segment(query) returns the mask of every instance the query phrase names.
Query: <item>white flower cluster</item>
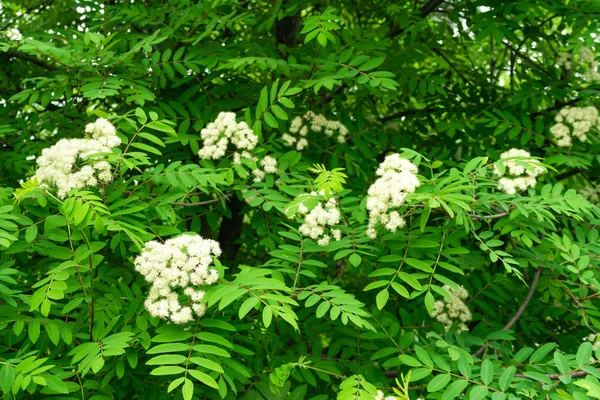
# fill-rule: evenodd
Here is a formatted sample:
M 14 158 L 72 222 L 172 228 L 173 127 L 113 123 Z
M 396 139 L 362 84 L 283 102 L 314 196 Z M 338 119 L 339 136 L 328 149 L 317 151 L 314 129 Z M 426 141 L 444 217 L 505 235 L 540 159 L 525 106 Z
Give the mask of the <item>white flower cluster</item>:
M 591 129 L 600 126 L 600 120 L 598 117 L 598 110 L 592 106 L 586 107 L 564 107 L 555 117 L 556 124 L 551 127 L 550 131 L 557 140 L 557 145 L 561 147 L 568 147 L 572 145 L 572 136 L 583 142 L 587 140 L 587 134 Z
M 212 256 L 218 257 L 222 253 L 218 242 L 210 239 L 205 239 L 199 235 L 183 235 L 167 240 L 164 244 L 154 241 L 148 242 L 142 252 L 135 259 L 135 269 L 144 276 L 147 281 L 152 283 L 148 297 L 144 304 L 151 316 L 158 317 L 169 320 L 177 324 L 182 324 L 193 320 L 192 311 L 199 317 L 205 313 L 206 307 L 201 301 L 205 293 L 198 286 L 211 285 L 217 282 L 219 278 L 218 272 L 214 268 L 210 268 L 213 261 Z M 190 305 L 180 305 L 178 290 L 187 296 Z
M 261 160 L 260 165 L 262 169 L 259 168 L 252 171 L 252 173 L 254 176 L 254 182 L 262 182 L 267 174 L 276 174 L 279 172 L 277 166 L 277 160 L 270 156 L 266 156 Z
M 109 183 L 112 177 L 109 163 L 101 158 L 90 160 L 85 159 L 92 154 L 110 152 L 111 148 L 119 146 L 122 140 L 116 135 L 116 129 L 108 120 L 101 118 L 86 126 L 86 132 L 90 134 L 91 139 L 61 139 L 54 145 L 42 151 L 42 155 L 36 159 L 38 166 L 36 176 L 41 185 L 53 186 L 57 188 L 57 194 L 59 198 L 64 198 L 70 189 L 77 188 L 93 187 L 101 183 Z
M 10 28 L 2 32 L 9 40 L 18 41 L 20 41 L 24 38 L 18 28 Z
M 318 133 L 323 132 L 326 136 L 331 137 L 337 134 L 337 142 L 344 143 L 348 134 L 348 129 L 338 121 L 327 120 L 324 116 L 309 111 L 302 117 L 296 117 L 292 120 L 290 128 L 290 133 L 286 133 L 282 135 L 282 139 L 285 145 L 289 147 L 295 146 L 298 151 L 305 149 L 308 145 L 307 137 L 310 130 Z
M 584 197 L 587 200 L 591 202 L 596 203 L 600 200 L 600 184 L 598 184 L 594 185 L 588 186 L 580 190 L 580 192 Z
M 396 400 L 398 399 L 394 396 L 385 396 L 384 392 L 380 390 L 377 391 L 377 396 L 374 397 L 374 400 Z
M 341 240 L 342 232 L 338 229 L 330 229 L 339 223 L 341 218 L 341 214 L 337 206 L 335 199 L 331 198 L 325 202 L 325 208 L 320 201 L 311 211 L 302 203 L 298 209 L 299 214 L 304 215 L 304 221 L 299 229 L 300 233 L 313 239 L 321 246 L 327 246 L 331 240 L 331 235 L 336 240 Z M 326 232 L 328 228 L 331 232 Z
M 600 73 L 598 72 L 599 62 L 595 60 L 595 54 L 590 48 L 583 46 L 577 53 L 579 61 L 585 69 L 583 76 L 586 81 L 596 81 L 600 80 Z M 568 70 L 572 69 L 574 65 L 577 65 L 572 54 L 570 53 L 563 52 L 559 53 L 559 57 L 555 63 L 559 66 L 564 66 Z
M 505 172 L 501 173 L 497 166 L 494 166 L 494 174 L 500 177 L 498 184 L 499 189 L 508 194 L 514 194 L 519 190 L 525 190 L 530 187 L 534 187 L 537 182 L 536 177 L 546 171 L 538 161 L 532 158 L 529 152 L 514 148 L 501 154 L 500 159 L 505 168 Z M 511 175 L 513 177 L 504 177 L 505 174 Z M 526 164 L 530 168 L 525 168 Z
M 220 112 L 215 121 L 210 123 L 201 130 L 201 137 L 203 141 L 203 147 L 199 150 L 198 155 L 201 159 L 218 159 L 224 156 L 230 142 L 235 146 L 236 150 L 242 151 L 237 157 L 249 158 L 250 155 L 249 150 L 253 150 L 258 141 L 258 136 L 256 136 L 251 128 L 244 122 L 237 123 L 235 113 L 231 112 Z M 234 162 L 237 156 L 234 155 Z
M 592 343 L 592 350 L 594 355 L 598 350 L 600 347 L 600 334 L 592 334 L 588 335 L 587 340 L 588 341 L 591 343 Z
M 460 322 L 456 333 L 460 333 L 468 330 L 467 322 L 471 321 L 472 317 L 470 310 L 464 301 L 469 295 L 466 289 L 460 285 L 458 289 L 453 289 L 448 285 L 444 285 L 444 287 L 450 294 L 452 298 L 448 301 L 443 301 L 439 300 L 435 302 L 435 306 L 433 312 L 430 313 L 430 316 L 445 325 L 446 331 L 451 327 L 454 321 L 458 320 Z
M 393 232 L 405 226 L 405 220 L 396 209 L 403 205 L 407 194 L 415 192 L 416 188 L 420 186 L 420 182 L 417 176 L 418 169 L 413 163 L 406 159 L 401 158 L 399 154 L 393 154 L 386 157 L 384 161 L 379 167 L 375 173 L 380 177 L 369 187 L 366 207 L 369 213 L 369 222 L 367 231 L 367 235 L 372 239 L 376 238 L 377 234 L 375 227 L 379 223 L 383 225 L 389 230 Z

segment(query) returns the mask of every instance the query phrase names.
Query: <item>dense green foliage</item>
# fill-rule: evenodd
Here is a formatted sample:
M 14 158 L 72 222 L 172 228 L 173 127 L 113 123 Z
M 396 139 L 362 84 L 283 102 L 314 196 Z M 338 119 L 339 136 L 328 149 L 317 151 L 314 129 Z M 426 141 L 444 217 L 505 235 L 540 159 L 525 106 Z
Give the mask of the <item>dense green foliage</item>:
M 600 210 L 597 205 L 600 141 L 596 123 L 584 138 L 564 147 L 550 131 L 561 108 L 594 106 L 600 86 L 594 76 L 597 65 L 582 52 L 596 49 L 600 3 L 596 0 L 353 1 L 4 0 L 0 9 L 0 388 L 3 398 L 124 399 L 303 399 L 374 399 L 378 390 L 401 399 L 600 399 L 598 336 L 600 325 Z M 150 316 L 144 305 L 151 286 L 133 265 L 148 241 L 163 241 L 189 232 L 219 241 L 223 253 L 213 260 L 220 281 L 205 288 L 206 314 L 183 325 Z M 86 138 L 85 126 L 102 116 L 115 125 L 122 144 L 93 157 L 109 162 L 112 175 L 106 182 L 60 193 L 35 177 L 41 153 L 63 139 Z M 407 224 L 390 230 L 375 223 L 376 239 L 369 229 L 368 191 L 382 162 L 393 153 L 418 166 L 418 184 L 397 210 Z M 231 145 L 223 158 L 198 157 L 205 144 L 200 132 L 222 112 L 235 112 L 259 138 L 250 155 L 237 163 Z M 511 148 L 526 149 L 534 158 L 511 161 L 535 176 L 532 187 L 509 194 L 499 188 L 499 175 L 511 172 L 500 155 Z M 331 200 L 341 213 L 323 242 L 302 231 L 303 213 Z M 338 129 L 330 138 L 323 129 L 309 129 L 305 149 L 285 146 L 292 120 L 314 123 L 309 111 Z M 437 309 L 445 304 L 460 304 L 465 319 L 442 323 Z M 256 174 L 266 156 L 277 159 L 277 173 Z M 462 285 L 469 295 L 459 300 Z

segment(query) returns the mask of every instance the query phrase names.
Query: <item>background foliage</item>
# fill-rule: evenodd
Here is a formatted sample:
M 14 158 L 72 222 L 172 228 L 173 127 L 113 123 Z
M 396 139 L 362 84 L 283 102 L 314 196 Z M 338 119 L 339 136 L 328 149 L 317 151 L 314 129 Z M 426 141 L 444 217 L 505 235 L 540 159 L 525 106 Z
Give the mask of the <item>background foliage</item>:
M 560 51 L 575 54 L 583 44 L 596 51 L 600 3 L 594 0 L 504 1 L 238 1 L 4 0 L 0 9 L 0 301 L 0 389 L 5 398 L 140 399 L 176 398 L 319 399 L 374 398 L 378 389 L 401 398 L 583 399 L 600 398 L 598 354 L 587 337 L 599 330 L 599 208 L 577 192 L 596 185 L 600 150 L 597 132 L 568 148 L 558 147 L 549 130 L 559 109 L 571 105 L 595 105 L 599 84 L 582 79 L 581 69 L 557 66 Z M 207 315 L 182 327 L 149 316 L 142 305 L 149 286 L 133 268 L 133 260 L 147 240 L 164 240 L 184 232 L 195 232 L 222 243 L 222 280 L 207 293 Z M 83 137 L 84 126 L 99 116 L 111 119 L 125 143 L 110 156 L 115 178 L 107 188 L 73 191 L 62 201 L 27 180 L 35 173 L 35 156 L 61 138 Z M 365 196 L 385 155 L 396 152 L 418 164 L 422 184 L 404 208 L 408 226 L 372 240 L 366 236 Z M 200 130 L 222 111 L 233 111 L 261 137 L 255 154 L 277 157 L 280 175 L 254 183 L 251 162 L 234 165 L 230 157 L 214 161 L 199 161 Z M 343 210 L 342 239 L 323 247 L 301 235 L 288 209 L 317 187 L 331 190 Z M 498 192 L 492 168 L 500 153 L 514 147 L 527 149 L 549 168 L 535 188 L 516 196 Z M 292 120 L 310 110 L 344 124 L 350 132 L 345 143 L 311 132 L 306 151 L 289 150 L 280 139 Z M 445 286 L 464 286 L 470 295 L 466 301 L 473 316 L 466 332 L 449 329 L 429 316 L 435 301 L 449 297 Z

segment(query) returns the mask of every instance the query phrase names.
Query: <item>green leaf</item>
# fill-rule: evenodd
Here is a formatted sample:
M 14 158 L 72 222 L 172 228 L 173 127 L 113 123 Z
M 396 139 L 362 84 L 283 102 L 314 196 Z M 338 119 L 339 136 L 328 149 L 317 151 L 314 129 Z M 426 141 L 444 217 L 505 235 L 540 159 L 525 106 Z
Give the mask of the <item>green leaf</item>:
M 428 383 L 427 388 L 428 392 L 436 392 L 442 390 L 449 383 L 451 379 L 451 375 L 447 374 L 438 374 Z
M 489 393 L 489 391 L 487 387 L 483 386 L 474 386 L 470 393 L 469 399 L 472 400 L 480 400 L 486 398 Z
M 499 386 L 502 391 L 506 391 L 512 382 L 513 379 L 516 371 L 516 367 L 512 366 L 510 366 L 504 370 L 499 379 Z
M 379 310 L 383 309 L 383 308 L 386 304 L 389 298 L 389 292 L 387 288 L 382 290 L 377 294 L 376 299 L 376 303 Z
M 240 307 L 238 311 L 238 315 L 240 320 L 244 318 L 248 313 L 260 303 L 260 301 L 258 297 L 252 296 L 245 300 Z
M 593 349 L 593 345 L 589 342 L 583 342 L 579 347 L 577 352 L 576 355 L 576 361 L 578 366 L 581 367 L 589 362 L 590 359 L 592 355 Z
M 154 130 L 166 133 L 173 135 L 176 135 L 176 131 L 170 126 L 163 122 L 159 121 L 152 121 L 145 126 L 148 127 L 148 128 Z
M 449 400 L 458 398 L 461 393 L 462 393 L 469 383 L 468 380 L 460 379 L 455 381 L 446 389 L 442 395 L 442 400 Z
M 148 350 L 145 354 L 156 354 L 174 352 L 189 351 L 190 347 L 188 344 L 182 343 L 166 343 L 154 347 Z
M 555 351 L 554 356 L 554 360 L 557 367 L 561 374 L 566 374 L 571 371 L 571 369 L 568 364 L 568 362 L 564 355 L 558 351 Z
M 531 356 L 529 360 L 530 363 L 533 364 L 537 363 L 544 359 L 556 346 L 556 343 L 546 343 L 538 348 Z
M 193 398 L 194 386 L 193 382 L 190 379 L 184 378 L 184 381 L 182 389 L 182 393 L 184 400 L 190 400 Z M 189 374 L 193 376 L 192 371 L 191 369 Z
M 144 111 L 140 108 L 136 108 L 135 113 L 136 116 L 140 124 L 144 125 L 147 121 L 147 117 Z
M 435 306 L 435 300 L 433 294 L 429 291 L 428 291 L 425 296 L 424 301 L 427 312 L 431 314 L 434 310 Z
M 369 71 L 374 69 L 381 65 L 385 60 L 385 57 L 376 57 L 378 58 L 373 58 L 368 60 L 359 67 L 359 70 L 364 72 L 365 71 Z
M 10 389 L 14 379 L 15 375 L 13 366 L 8 364 L 4 364 L 0 369 L 0 387 L 3 393 L 8 393 Z
M 25 234 L 25 238 L 28 243 L 30 243 L 34 241 L 38 233 L 38 229 L 37 225 L 33 225 L 26 229 Z
M 215 389 L 218 389 L 218 385 L 216 381 L 211 377 L 207 374 L 197 370 L 194 370 L 190 369 L 189 371 L 188 369 L 189 374 L 193 377 L 206 385 Z
M 167 355 L 160 355 L 152 358 L 146 362 L 146 365 L 156 365 L 175 364 L 179 364 L 184 363 L 187 359 L 187 357 L 182 355 L 176 354 L 169 354 Z
M 485 385 L 489 385 L 493 380 L 494 374 L 494 368 L 493 363 L 488 359 L 486 359 L 482 362 L 481 367 L 481 373 L 480 371 L 482 381 Z
M 326 301 L 323 301 L 317 308 L 316 312 L 316 316 L 317 318 L 321 318 L 326 314 L 330 307 L 330 303 Z
M 272 315 L 272 310 L 270 306 L 266 306 L 263 308 L 262 317 L 263 323 L 266 328 L 267 328 L 270 326 L 272 319 L 273 313 Z
M 152 375 L 164 376 L 165 375 L 173 375 L 180 374 L 184 372 L 185 372 L 185 368 L 178 366 L 162 366 L 152 370 L 150 373 Z

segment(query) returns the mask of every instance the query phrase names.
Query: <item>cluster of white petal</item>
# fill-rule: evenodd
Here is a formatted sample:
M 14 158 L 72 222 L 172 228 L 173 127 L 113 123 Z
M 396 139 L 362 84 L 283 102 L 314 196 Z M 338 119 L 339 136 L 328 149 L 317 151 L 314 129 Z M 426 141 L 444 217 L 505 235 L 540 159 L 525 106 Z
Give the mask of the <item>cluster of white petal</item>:
M 559 66 L 564 66 L 568 71 L 579 64 L 582 65 L 585 70 L 583 74 L 584 79 L 591 82 L 600 80 L 600 73 L 598 72 L 599 62 L 595 60 L 595 54 L 590 48 L 583 46 L 578 52 L 578 61 L 576 61 L 571 53 L 567 53 L 565 52 L 559 53 L 559 57 L 555 63 Z
M 600 120 L 598 117 L 598 110 L 592 106 L 586 107 L 564 107 L 555 117 L 556 124 L 551 127 L 550 131 L 557 140 L 557 145 L 561 147 L 568 147 L 572 145 L 572 137 L 575 137 L 581 141 L 587 141 L 587 134 L 591 129 L 596 128 L 600 125 Z
M 198 155 L 201 159 L 218 159 L 225 156 L 229 143 L 232 143 L 235 148 L 242 152 L 237 157 L 242 157 L 250 155 L 249 150 L 253 150 L 258 141 L 258 136 L 256 136 L 251 128 L 244 122 L 237 123 L 235 113 L 231 112 L 220 112 L 215 121 L 210 123 L 201 130 L 201 137 L 203 141 L 203 147 L 199 150 Z M 234 154 L 234 162 L 236 156 Z
M 374 397 L 374 400 L 396 400 L 398 399 L 394 396 L 385 396 L 384 392 L 378 389 L 377 396 Z
M 324 133 L 328 137 L 335 137 L 339 143 L 344 143 L 348 134 L 348 129 L 338 121 L 327 120 L 323 115 L 317 114 L 309 110 L 303 117 L 295 117 L 291 123 L 289 133 L 282 134 L 282 139 L 285 145 L 289 147 L 295 146 L 296 150 L 300 151 L 304 149 L 308 146 L 308 142 L 307 138 L 309 131 L 320 133 Z
M 171 321 L 177 324 L 182 324 L 193 320 L 193 314 L 199 317 L 205 313 L 206 307 L 201 302 L 205 292 L 198 287 L 215 284 L 219 278 L 218 272 L 212 267 L 213 256 L 218 257 L 222 253 L 218 242 L 204 238 L 199 235 L 184 235 L 167 240 L 164 244 L 154 241 L 148 242 L 142 252 L 135 258 L 135 270 L 142 274 L 147 281 L 152 283 L 148 296 L 144 304 L 150 315 Z M 180 292 L 187 296 L 189 305 L 182 305 L 179 301 Z
M 584 188 L 580 190 L 580 192 L 588 201 L 596 203 L 600 200 L 600 184 L 595 184 L 597 185 L 591 185 Z
M 331 198 L 325 202 L 325 206 L 323 206 L 323 202 L 319 202 L 311 211 L 305 205 L 301 204 L 297 212 L 304 216 L 304 221 L 299 229 L 300 233 L 313 239 L 321 246 L 326 246 L 330 243 L 332 235 L 335 240 L 340 240 L 342 235 L 340 229 L 332 229 L 330 228 L 340 223 L 341 214 L 337 206 L 335 199 Z
M 591 334 L 586 338 L 591 344 L 592 342 L 592 349 L 594 355 L 598 350 L 600 347 L 600 334 Z
M 36 159 L 38 166 L 36 176 L 41 185 L 57 187 L 57 194 L 58 198 L 64 198 L 70 189 L 77 188 L 93 187 L 103 183 L 109 183 L 112 178 L 110 164 L 99 156 L 88 160 L 87 157 L 93 154 L 110 152 L 112 148 L 121 144 L 121 140 L 116 134 L 116 128 L 105 119 L 101 118 L 86 126 L 86 132 L 90 134 L 91 139 L 61 139 L 54 145 L 43 150 L 41 156 Z
M 277 166 L 277 160 L 273 157 L 269 156 L 265 156 L 260 162 L 260 166 L 263 168 L 259 168 L 252 171 L 252 173 L 254 176 L 254 182 L 262 182 L 267 174 L 276 174 L 279 172 Z
M 430 313 L 430 316 L 445 325 L 446 331 L 450 328 L 455 321 L 459 321 L 457 332 L 459 333 L 468 330 L 467 322 L 471 321 L 472 317 L 470 310 L 464 301 L 468 296 L 468 292 L 464 287 L 460 286 L 456 289 L 452 288 L 448 285 L 444 285 L 444 288 L 449 292 L 451 296 L 450 300 L 444 301 L 439 300 L 435 302 L 435 306 L 433 312 Z
M 494 170 L 494 174 L 500 177 L 498 184 L 498 188 L 502 191 L 508 194 L 516 194 L 517 190 L 523 191 L 530 187 L 534 187 L 537 182 L 536 177 L 545 172 L 545 170 L 536 159 L 532 158 L 529 152 L 519 149 L 514 148 L 501 154 L 500 159 L 505 168 L 505 172 L 501 173 L 495 165 Z M 506 173 L 511 177 L 505 177 Z
M 10 28 L 2 32 L 4 36 L 10 40 L 17 41 L 19 41 L 23 39 L 23 37 L 20 31 L 16 28 Z
M 560 52 L 559 55 L 558 59 L 556 61 L 556 65 L 565 67 L 565 69 L 570 70 L 572 67 L 572 57 L 571 53 L 564 52 Z
M 366 207 L 369 213 L 369 222 L 367 231 L 367 235 L 373 239 L 377 236 L 376 227 L 378 223 L 385 226 L 389 230 L 393 232 L 405 226 L 405 220 L 396 209 L 403 205 L 407 194 L 415 192 L 416 188 L 420 186 L 420 182 L 417 176 L 418 169 L 413 163 L 397 154 L 393 154 L 386 157 L 384 161 L 379 167 L 376 172 L 379 177 L 369 189 Z

